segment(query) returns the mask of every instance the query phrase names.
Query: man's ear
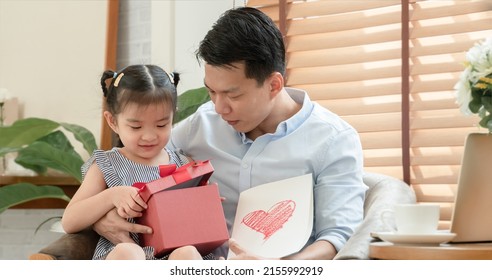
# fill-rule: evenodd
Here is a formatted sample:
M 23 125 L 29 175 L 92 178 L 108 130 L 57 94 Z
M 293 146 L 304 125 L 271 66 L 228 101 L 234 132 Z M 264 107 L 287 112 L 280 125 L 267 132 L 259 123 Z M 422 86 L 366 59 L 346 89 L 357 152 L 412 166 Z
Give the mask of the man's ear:
M 272 75 L 268 78 L 270 89 L 270 93 L 272 98 L 276 96 L 282 90 L 284 86 L 284 79 L 282 74 L 278 72 L 275 72 L 271 74 Z
M 112 114 L 108 111 L 104 111 L 103 114 L 104 117 L 106 121 L 109 126 L 113 131 L 113 132 L 117 133 L 116 120 Z

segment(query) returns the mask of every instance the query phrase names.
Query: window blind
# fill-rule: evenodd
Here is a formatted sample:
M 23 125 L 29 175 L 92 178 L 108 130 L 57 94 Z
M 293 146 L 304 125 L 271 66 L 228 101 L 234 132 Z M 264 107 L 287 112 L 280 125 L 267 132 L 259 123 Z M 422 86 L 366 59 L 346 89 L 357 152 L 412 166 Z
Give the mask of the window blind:
M 479 118 L 475 116 L 467 117 L 461 114 L 456 103 L 454 86 L 464 68 L 465 52 L 478 41 L 492 35 L 492 1 L 417 1 L 410 4 L 410 67 L 410 145 L 411 163 L 410 168 L 411 182 L 420 202 L 437 202 L 441 204 L 441 220 L 449 221 L 452 215 L 452 211 L 463 151 L 464 142 L 467 135 L 472 132 L 487 132 L 487 130 L 478 127 Z
M 492 35 L 492 1 L 347 1 L 343 0 L 303 1 L 250 0 L 247 5 L 261 9 L 280 25 L 279 20 L 285 18 L 285 38 L 287 53 L 286 85 L 305 89 L 312 99 L 339 115 L 358 130 L 364 150 L 365 171 L 376 172 L 404 179 L 405 170 L 409 175 L 407 182 L 414 188 L 420 203 L 435 202 L 440 203 L 442 207 L 441 219 L 448 222 L 451 216 L 465 137 L 471 132 L 486 131 L 477 127 L 478 117 L 461 115 L 455 100 L 454 86 L 464 67 L 465 53 L 475 42 Z M 408 119 L 408 131 L 402 131 L 402 121 Z M 402 164 L 405 151 L 410 157 L 409 164 Z M 402 43 L 409 44 L 408 53 L 402 52 Z M 409 106 L 402 109 L 402 103 L 406 98 Z M 408 65 L 408 72 L 402 71 L 402 65 Z M 402 144 L 408 134 L 408 147 Z M 402 83 L 407 78 L 408 86 L 404 87 Z M 278 15 L 281 10 L 285 10 L 285 16 Z M 402 34 L 407 34 L 408 38 L 402 38 Z M 408 8 L 408 16 L 403 13 Z

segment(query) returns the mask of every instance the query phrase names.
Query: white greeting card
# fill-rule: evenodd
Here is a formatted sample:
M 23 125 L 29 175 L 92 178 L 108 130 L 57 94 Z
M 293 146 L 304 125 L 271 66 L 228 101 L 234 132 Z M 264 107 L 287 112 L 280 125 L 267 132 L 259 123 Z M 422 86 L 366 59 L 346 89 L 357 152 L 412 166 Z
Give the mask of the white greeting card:
M 313 190 L 312 173 L 300 176 L 265 184 L 248 189 L 240 194 L 237 211 L 231 237 L 249 252 L 267 258 L 278 258 L 297 252 L 303 248 L 310 236 L 313 225 Z M 234 256 L 233 252 L 229 250 L 229 257 Z

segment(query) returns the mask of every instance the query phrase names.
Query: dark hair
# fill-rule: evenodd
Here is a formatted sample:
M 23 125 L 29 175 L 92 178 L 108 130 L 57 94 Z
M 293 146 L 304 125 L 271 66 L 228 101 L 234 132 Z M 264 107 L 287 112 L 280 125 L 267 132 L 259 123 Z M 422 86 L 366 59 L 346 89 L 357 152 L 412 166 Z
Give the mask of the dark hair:
M 214 66 L 232 66 L 232 63 L 239 62 L 245 62 L 245 74 L 247 78 L 253 78 L 261 85 L 269 75 L 276 71 L 285 76 L 285 48 L 282 34 L 273 21 L 265 14 L 257 9 L 249 7 L 241 7 L 226 11 L 213 26 L 200 43 L 196 56 L 198 60 L 202 59 L 207 63 Z
M 103 73 L 100 81 L 106 102 L 107 109 L 111 114 L 116 115 L 121 112 L 127 104 L 132 103 L 140 105 L 147 105 L 159 103 L 170 104 L 174 114 L 177 104 L 177 92 L 176 87 L 179 81 L 179 74 L 174 72 L 170 76 L 161 68 L 155 65 L 131 65 L 118 72 L 108 70 Z M 109 85 L 105 82 L 111 78 Z

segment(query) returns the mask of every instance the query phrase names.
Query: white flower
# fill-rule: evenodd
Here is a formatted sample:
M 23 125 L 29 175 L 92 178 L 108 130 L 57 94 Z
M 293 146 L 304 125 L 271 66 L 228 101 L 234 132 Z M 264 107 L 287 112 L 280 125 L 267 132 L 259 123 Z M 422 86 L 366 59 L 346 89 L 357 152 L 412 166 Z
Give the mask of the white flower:
M 479 115 L 482 120 L 480 126 L 488 128 L 492 133 L 492 119 L 491 110 L 492 84 L 489 79 L 492 78 L 492 36 L 477 43 L 469 49 L 466 55 L 465 69 L 461 74 L 459 80 L 454 87 L 456 91 L 456 100 L 460 107 L 461 112 L 467 116 L 474 113 Z
M 461 112 L 466 115 L 471 115 L 472 113 L 469 108 L 469 104 L 471 100 L 471 89 L 469 79 L 470 81 L 471 67 L 472 66 L 468 66 L 462 73 L 459 80 L 455 86 L 457 103 L 459 104 Z

